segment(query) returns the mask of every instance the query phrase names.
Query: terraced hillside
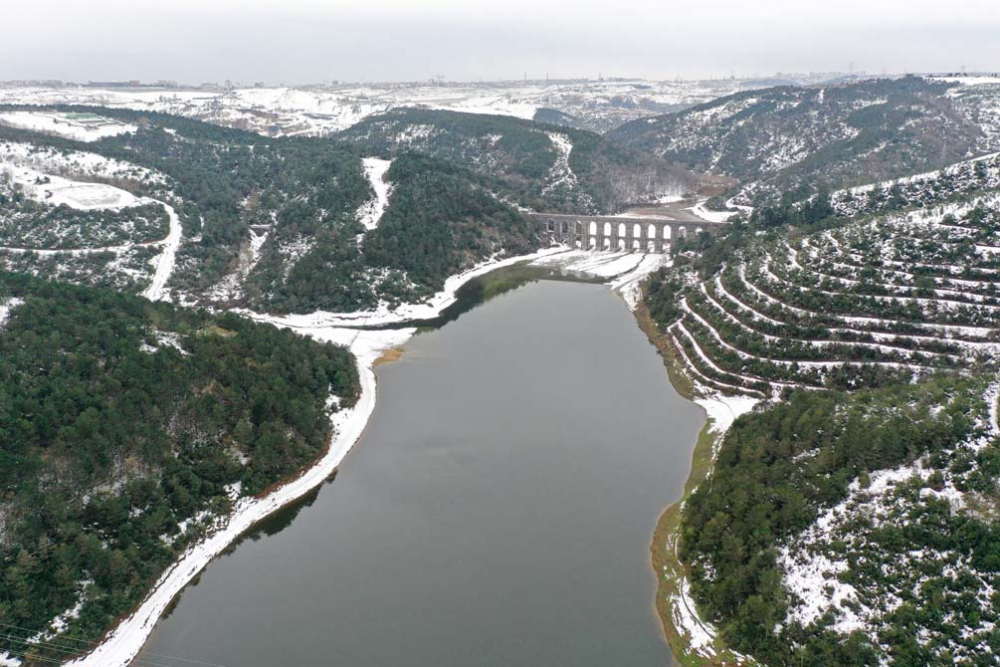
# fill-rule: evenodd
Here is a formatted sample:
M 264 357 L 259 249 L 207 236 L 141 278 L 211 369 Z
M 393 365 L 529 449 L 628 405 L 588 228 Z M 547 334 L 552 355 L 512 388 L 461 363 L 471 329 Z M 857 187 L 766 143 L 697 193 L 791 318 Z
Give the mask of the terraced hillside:
M 830 195 L 829 201 L 833 210 L 840 216 L 854 216 L 893 211 L 911 208 L 923 208 L 959 199 L 966 199 L 982 193 L 1000 189 L 1000 154 L 995 153 L 971 160 L 957 163 L 940 170 L 839 191 Z
M 773 396 L 782 389 L 799 387 L 847 389 L 882 383 L 890 378 L 992 363 L 998 351 L 1000 318 L 1000 216 L 997 211 L 998 197 L 992 196 L 971 203 L 878 218 L 798 238 L 786 238 L 743 251 L 719 273 L 686 289 L 679 301 L 679 318 L 667 329 L 684 354 L 692 372 L 711 388 L 747 390 L 758 396 Z
M 995 665 L 1000 639 L 994 630 L 1000 618 L 1000 533 L 995 520 L 1000 488 L 1000 426 L 997 422 L 1000 360 L 1000 197 L 995 156 L 914 178 L 881 183 L 775 211 L 761 209 L 701 253 L 687 252 L 649 285 L 646 302 L 700 392 L 705 396 L 738 395 L 762 399 L 756 410 L 736 420 L 717 448 L 710 481 L 699 486 L 685 504 L 676 553 L 687 568 L 689 590 L 711 638 L 686 651 L 695 663 L 728 646 L 741 664 L 920 665 Z

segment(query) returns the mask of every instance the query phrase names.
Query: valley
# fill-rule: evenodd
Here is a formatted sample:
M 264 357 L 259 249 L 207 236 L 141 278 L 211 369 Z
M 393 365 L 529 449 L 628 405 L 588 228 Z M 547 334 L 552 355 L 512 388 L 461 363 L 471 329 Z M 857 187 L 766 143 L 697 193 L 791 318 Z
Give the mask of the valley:
M 740 665 L 831 664 L 912 665 L 995 664 L 1000 541 L 992 516 L 998 496 L 997 362 L 1000 303 L 1000 131 L 995 80 L 909 76 L 875 79 L 645 83 L 629 80 L 488 86 L 414 85 L 206 91 L 0 87 L 0 427 L 5 485 L 0 505 L 2 664 L 126 667 L 197 660 L 222 665 L 313 663 L 336 651 L 350 664 L 399 664 L 409 657 L 437 664 L 516 663 Z M 652 575 L 645 550 L 654 534 Z

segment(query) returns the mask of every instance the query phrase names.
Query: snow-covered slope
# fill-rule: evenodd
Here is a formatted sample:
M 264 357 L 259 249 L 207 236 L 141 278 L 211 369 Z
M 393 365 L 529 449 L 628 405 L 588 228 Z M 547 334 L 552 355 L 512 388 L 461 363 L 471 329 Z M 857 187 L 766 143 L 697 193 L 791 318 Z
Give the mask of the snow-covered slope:
M 45 112 L 21 111 L 0 112 L 0 125 L 47 133 L 78 141 L 91 142 L 107 137 L 136 131 L 136 126 L 119 122 L 93 114 L 49 111 Z
M 23 271 L 54 278 L 72 276 L 73 281 L 113 286 L 128 291 L 145 284 L 144 295 L 154 300 L 165 298 L 165 284 L 173 272 L 174 260 L 181 238 L 181 222 L 173 207 L 161 199 L 136 195 L 122 187 L 153 189 L 167 196 L 170 192 L 164 175 L 142 167 L 89 152 L 62 150 L 20 142 L 0 142 L 0 268 Z
M 740 93 L 675 114 L 636 121 L 617 128 L 608 136 L 632 147 L 646 149 L 691 169 L 729 175 L 745 183 L 744 200 L 822 184 L 832 187 L 861 184 L 924 171 L 1000 149 L 1000 118 L 988 110 L 997 103 L 986 96 L 953 96 L 954 84 L 907 76 L 901 79 L 867 81 L 848 85 L 805 88 L 786 87 Z
M 371 230 L 376 228 L 389 203 L 389 199 L 392 188 L 387 179 L 387 173 L 393 161 L 370 157 L 363 160 L 364 171 L 375 194 L 374 198 L 365 203 L 358 213 L 359 218 L 366 229 Z
M 809 77 L 790 80 L 731 79 L 698 81 L 658 81 L 630 80 L 429 84 L 425 83 L 341 84 L 326 86 L 214 89 L 98 88 L 69 86 L 57 88 L 29 87 L 0 87 L 0 104 L 77 104 L 129 108 L 170 113 L 268 134 L 293 135 L 323 135 L 342 130 L 371 115 L 382 113 L 394 108 L 415 106 L 482 114 L 496 114 L 531 119 L 541 110 L 555 110 L 571 118 L 577 127 L 602 132 L 630 120 L 680 109 L 740 91 L 784 83 L 810 82 Z
M 1000 188 L 1000 152 L 969 160 L 963 161 L 938 170 L 862 186 L 840 190 L 830 195 L 830 201 L 836 214 L 844 216 L 855 216 L 912 207 L 926 207 Z

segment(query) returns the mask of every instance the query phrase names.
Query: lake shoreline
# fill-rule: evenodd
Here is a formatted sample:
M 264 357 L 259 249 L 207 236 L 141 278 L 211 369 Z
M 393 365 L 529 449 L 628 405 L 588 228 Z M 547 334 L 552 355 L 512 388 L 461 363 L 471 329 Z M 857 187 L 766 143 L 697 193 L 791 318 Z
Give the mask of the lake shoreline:
M 315 462 L 295 476 L 275 486 L 265 496 L 239 499 L 235 509 L 217 529 L 192 546 L 164 572 L 140 605 L 116 624 L 90 653 L 66 664 L 76 667 L 127 667 L 139 656 L 156 624 L 185 588 L 214 560 L 225 553 L 256 525 L 315 490 L 334 474 L 366 430 L 375 407 L 378 391 L 375 367 L 398 359 L 402 353 L 402 347 L 417 331 L 416 327 L 399 329 L 358 329 L 344 322 L 296 321 L 254 313 L 242 313 L 260 322 L 267 322 L 317 339 L 347 346 L 355 354 L 362 390 L 355 406 L 334 414 L 335 429 L 327 451 Z M 435 296 L 434 303 L 442 311 L 455 302 L 455 293 L 466 283 L 517 264 L 529 264 L 536 259 L 567 250 L 552 248 L 528 255 L 485 263 L 450 280 L 449 289 Z M 683 377 L 675 369 L 670 376 L 675 389 Z M 604 284 L 628 301 L 623 291 L 607 280 Z M 679 390 L 680 395 L 690 401 L 693 396 L 691 391 Z M 640 300 L 637 309 L 643 308 Z
M 174 603 L 177 597 L 206 567 L 262 521 L 315 490 L 334 474 L 366 430 L 377 401 L 376 366 L 399 358 L 402 345 L 417 332 L 416 327 L 382 330 L 353 329 L 348 321 L 302 321 L 301 317 L 273 317 L 244 311 L 237 313 L 256 321 L 269 323 L 316 339 L 347 346 L 355 356 L 361 388 L 356 405 L 333 414 L 334 430 L 326 451 L 318 460 L 261 497 L 240 498 L 222 525 L 190 547 L 164 571 L 140 603 L 126 616 L 119 618 L 90 652 L 65 663 L 68 667 L 129 667 L 142 651 L 157 622 Z M 434 296 L 421 314 L 437 316 L 456 301 L 457 290 L 470 281 L 503 268 L 549 255 L 565 252 L 565 248 L 548 248 L 528 255 L 489 260 L 449 279 L 444 290 Z
M 680 559 L 678 551 L 684 504 L 693 492 L 711 473 L 717 451 L 732 421 L 718 415 L 718 407 L 728 409 L 734 419 L 744 406 L 734 409 L 724 401 L 699 397 L 697 386 L 683 370 L 683 364 L 669 337 L 661 331 L 640 299 L 634 312 L 638 325 L 661 356 L 671 384 L 682 397 L 702 407 L 707 419 L 699 434 L 691 455 L 691 468 L 681 496 L 665 508 L 655 526 L 649 547 L 650 563 L 657 581 L 653 605 L 665 639 L 677 663 L 686 667 L 703 667 L 747 664 L 745 657 L 727 648 L 717 634 L 715 628 L 700 619 L 696 606 L 690 595 L 687 569 Z M 723 404 L 715 406 L 705 405 L 711 402 Z

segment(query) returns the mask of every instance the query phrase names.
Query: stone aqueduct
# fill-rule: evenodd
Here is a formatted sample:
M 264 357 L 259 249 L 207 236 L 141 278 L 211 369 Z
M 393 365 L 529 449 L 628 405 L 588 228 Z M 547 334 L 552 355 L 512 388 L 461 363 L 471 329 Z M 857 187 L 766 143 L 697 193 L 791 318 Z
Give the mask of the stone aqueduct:
M 684 238 L 700 233 L 715 233 L 728 223 L 705 221 L 677 221 L 663 218 L 594 216 L 563 214 L 528 213 L 526 217 L 537 225 L 541 234 L 547 234 L 553 241 L 574 247 L 593 250 L 619 250 L 658 253 L 667 252 L 671 239 Z

